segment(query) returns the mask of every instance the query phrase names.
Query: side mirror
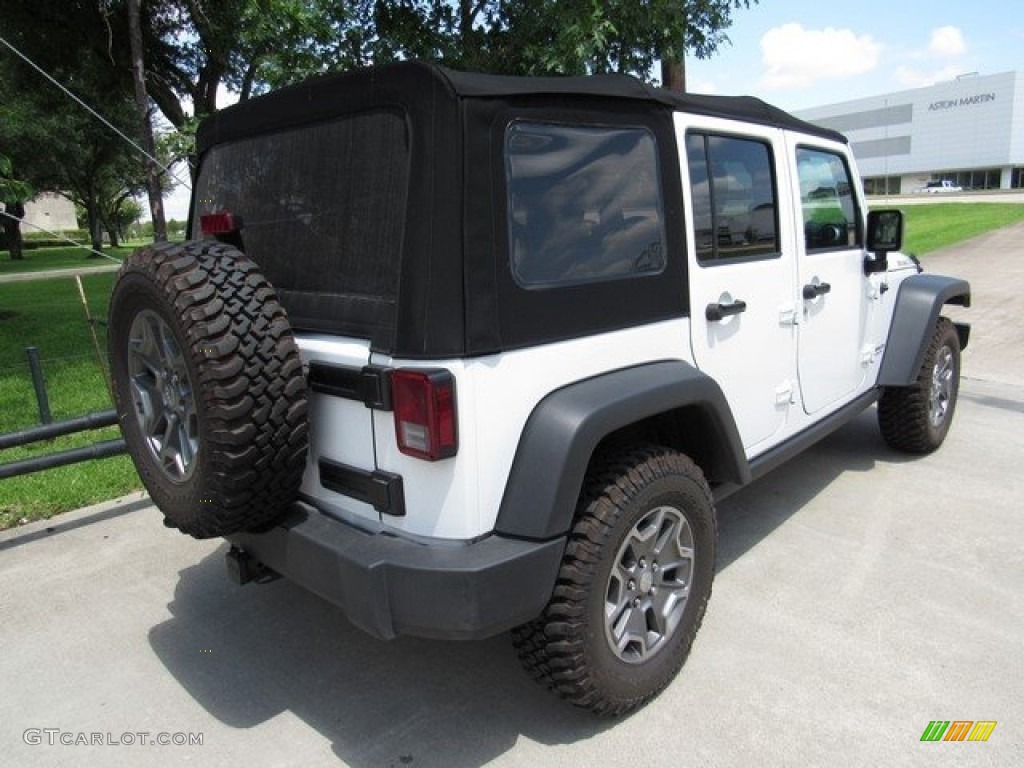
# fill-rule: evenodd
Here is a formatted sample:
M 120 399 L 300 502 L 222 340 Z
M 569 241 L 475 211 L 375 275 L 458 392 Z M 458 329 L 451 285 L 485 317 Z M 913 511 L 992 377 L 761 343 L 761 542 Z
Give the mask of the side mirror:
M 874 258 L 865 258 L 864 269 L 865 274 L 883 272 L 888 269 L 887 256 L 888 252 L 899 250 L 902 246 L 904 222 L 902 211 L 897 210 L 881 210 L 868 212 L 867 231 L 867 251 L 874 253 Z
M 898 250 L 902 247 L 903 239 L 904 220 L 902 212 L 898 210 L 880 210 L 868 212 L 867 250 L 882 254 Z

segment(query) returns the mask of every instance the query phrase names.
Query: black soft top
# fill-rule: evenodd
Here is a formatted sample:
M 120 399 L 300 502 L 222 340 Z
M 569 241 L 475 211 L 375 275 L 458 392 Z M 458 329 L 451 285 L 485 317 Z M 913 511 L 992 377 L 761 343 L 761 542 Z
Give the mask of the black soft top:
M 557 78 L 511 77 L 457 72 L 421 62 L 406 62 L 348 73 L 322 76 L 225 109 L 203 122 L 198 133 L 199 167 L 190 228 L 196 237 L 196 214 L 227 210 L 242 216 L 242 248 L 266 271 L 297 330 L 369 339 L 373 350 L 399 357 L 424 359 L 483 355 L 680 317 L 689 313 L 686 285 L 685 226 L 674 112 L 686 112 L 770 126 L 845 142 L 841 135 L 806 123 L 755 98 L 672 94 L 623 75 Z M 642 128 L 655 138 L 664 203 L 667 263 L 663 273 L 646 280 L 613 280 L 541 290 L 523 289 L 511 276 L 504 142 L 507 127 L 517 120 Z
M 425 62 L 409 61 L 349 72 L 324 75 L 224 109 L 204 121 L 198 132 L 198 148 L 200 152 L 214 144 L 289 125 L 379 105 L 382 100 L 403 104 L 446 96 L 455 99 L 555 96 L 590 97 L 646 102 L 656 109 L 667 107 L 674 110 L 794 130 L 845 143 L 846 139 L 842 134 L 802 120 L 755 97 L 679 94 L 645 84 L 633 76 L 618 74 L 569 77 L 521 77 L 456 71 Z

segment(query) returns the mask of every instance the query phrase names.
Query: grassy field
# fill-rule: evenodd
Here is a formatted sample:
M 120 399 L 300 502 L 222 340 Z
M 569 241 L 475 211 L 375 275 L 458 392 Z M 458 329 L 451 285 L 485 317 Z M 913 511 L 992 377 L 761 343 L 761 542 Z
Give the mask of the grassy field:
M 96 355 L 74 280 L 67 277 L 0 285 L 0 433 L 37 425 L 39 416 L 27 364 L 25 348 L 31 344 L 39 349 L 54 421 L 112 407 L 106 381 Z M 86 462 L 0 481 L 0 529 L 26 521 L 47 518 L 54 514 L 122 495 L 141 486 L 127 455 L 90 462 Z M 36 455 L 79 446 L 120 436 L 116 427 L 69 436 L 31 446 L 0 451 L 0 460 L 4 463 Z M 107 302 L 115 275 L 111 274 L 85 276 L 82 281 L 92 316 L 105 319 Z M 97 327 L 101 345 L 105 345 L 103 327 Z
M 87 268 L 111 264 L 110 259 L 97 256 L 86 249 L 69 245 L 65 247 L 32 249 L 23 251 L 24 259 L 17 261 L 11 261 L 6 251 L 0 251 L 0 276 L 8 274 L 72 268 Z M 133 251 L 136 245 L 115 248 L 105 248 L 102 253 L 119 261 Z
M 963 241 L 991 230 L 1024 220 L 1024 204 L 1004 203 L 936 203 L 903 206 L 905 217 L 905 236 L 904 251 L 920 256 Z
M 0 433 L 37 425 L 38 415 L 24 350 L 31 344 L 40 350 L 54 419 L 59 420 L 112 407 L 101 365 L 97 360 L 74 281 L 68 277 L 0 285 Z M 124 456 L 73 465 L 0 481 L 0 529 L 129 493 L 141 487 L 128 457 Z M 921 255 L 1011 223 L 1024 220 L 1024 204 L 938 203 L 906 206 L 906 250 Z M 108 260 L 87 258 L 82 250 L 70 247 L 26 251 L 26 261 L 12 264 L 5 253 L 0 253 L 0 274 L 103 264 Z M 34 455 L 83 445 L 119 436 L 116 427 L 62 438 L 41 445 L 0 451 L 0 462 L 8 462 Z M 114 275 L 109 273 L 82 277 L 92 315 L 103 320 Z M 133 247 L 106 250 L 109 254 L 122 259 Z M 96 328 L 105 352 L 104 328 Z

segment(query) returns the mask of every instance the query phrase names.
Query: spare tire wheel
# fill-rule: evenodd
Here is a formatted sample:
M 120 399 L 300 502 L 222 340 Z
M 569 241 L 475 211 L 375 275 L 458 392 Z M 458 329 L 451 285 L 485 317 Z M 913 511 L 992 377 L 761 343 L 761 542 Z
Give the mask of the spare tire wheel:
M 211 240 L 159 245 L 139 249 L 126 259 L 118 274 L 110 301 L 108 343 L 116 409 L 127 447 L 146 489 L 171 525 L 199 539 L 264 527 L 286 511 L 297 494 L 305 466 L 308 443 L 306 384 L 300 356 L 287 316 L 274 290 L 257 265 L 236 248 Z

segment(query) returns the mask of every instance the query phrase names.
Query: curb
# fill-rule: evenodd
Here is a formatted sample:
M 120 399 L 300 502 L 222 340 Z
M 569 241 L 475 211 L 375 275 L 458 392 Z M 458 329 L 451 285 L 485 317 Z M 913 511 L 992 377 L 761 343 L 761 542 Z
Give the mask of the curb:
M 77 528 L 151 506 L 152 502 L 145 491 L 136 491 L 127 495 L 56 515 L 53 517 L 0 531 L 0 551 L 18 543 L 26 543 L 31 540 Z

